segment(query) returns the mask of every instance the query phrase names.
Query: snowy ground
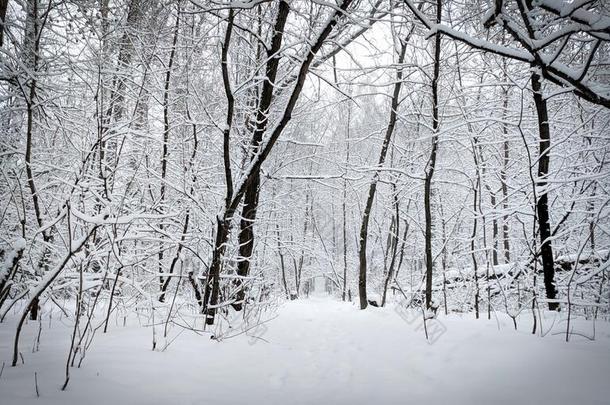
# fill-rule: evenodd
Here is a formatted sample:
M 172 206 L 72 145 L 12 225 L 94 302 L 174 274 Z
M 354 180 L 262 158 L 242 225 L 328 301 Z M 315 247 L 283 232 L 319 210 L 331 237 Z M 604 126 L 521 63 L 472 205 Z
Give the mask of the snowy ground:
M 447 331 L 432 344 L 427 343 L 418 321 L 406 322 L 391 308 L 360 311 L 350 304 L 321 297 L 285 303 L 260 340 L 243 335 L 219 343 L 190 332 L 182 333 L 165 352 L 151 351 L 151 329 L 137 326 L 113 327 L 111 333 L 97 337 L 81 369 L 73 369 L 68 391 L 61 392 L 69 328 L 56 321 L 51 329 L 43 328 L 40 352 L 30 353 L 37 330 L 36 324 L 27 325 L 21 342 L 26 364 L 9 368 L 14 319 L 0 325 L 0 362 L 7 362 L 0 380 L 0 404 L 241 404 L 400 404 L 413 403 L 440 404 L 608 404 L 610 400 L 610 326 L 603 322 L 596 323 L 596 341 L 574 336 L 570 343 L 565 343 L 563 335 L 549 333 L 545 338 L 530 335 L 531 321 L 522 318 L 519 331 L 514 331 L 510 319 L 475 320 L 466 315 L 439 318 Z M 38 375 L 40 398 L 35 397 L 34 372 Z M 591 323 L 584 323 L 578 326 L 585 333 L 591 333 Z

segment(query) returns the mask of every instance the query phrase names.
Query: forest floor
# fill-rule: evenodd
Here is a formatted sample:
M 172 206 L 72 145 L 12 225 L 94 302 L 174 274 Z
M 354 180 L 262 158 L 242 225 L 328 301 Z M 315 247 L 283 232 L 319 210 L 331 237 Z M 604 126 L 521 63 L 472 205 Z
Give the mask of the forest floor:
M 359 311 L 355 305 L 320 296 L 282 304 L 276 317 L 259 330 L 260 338 L 252 338 L 244 334 L 219 342 L 189 331 L 180 334 L 165 351 L 151 351 L 151 329 L 136 325 L 124 327 L 113 325 L 110 333 L 97 335 L 80 369 L 72 368 L 70 384 L 65 392 L 61 391 L 71 325 L 54 320 L 51 329 L 43 322 L 39 351 L 32 353 L 32 345 L 38 332 L 38 322 L 26 325 L 21 343 L 25 364 L 9 367 L 15 318 L 0 324 L 0 363 L 6 363 L 0 379 L 0 404 L 247 404 L 408 404 L 607 404 L 610 397 L 610 327 L 607 322 L 597 321 L 594 341 L 575 335 L 565 343 L 565 323 L 543 320 L 546 337 L 531 335 L 531 318 L 519 318 L 519 330 L 515 331 L 510 318 L 500 316 L 477 320 L 471 315 L 450 315 L 428 323 L 430 341 L 426 341 L 420 318 L 401 317 L 392 307 Z M 581 334 L 592 335 L 592 322 L 578 321 L 575 327 Z M 40 397 L 36 397 L 34 372 L 37 378 Z

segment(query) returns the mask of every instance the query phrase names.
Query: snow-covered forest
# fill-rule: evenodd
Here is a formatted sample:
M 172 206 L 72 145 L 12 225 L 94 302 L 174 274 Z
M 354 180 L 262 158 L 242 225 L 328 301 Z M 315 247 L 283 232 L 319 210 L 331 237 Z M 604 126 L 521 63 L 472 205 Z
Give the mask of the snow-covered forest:
M 610 399 L 610 29 L 610 1 L 601 0 L 0 0 L 0 403 L 370 404 L 439 403 L 607 404 Z

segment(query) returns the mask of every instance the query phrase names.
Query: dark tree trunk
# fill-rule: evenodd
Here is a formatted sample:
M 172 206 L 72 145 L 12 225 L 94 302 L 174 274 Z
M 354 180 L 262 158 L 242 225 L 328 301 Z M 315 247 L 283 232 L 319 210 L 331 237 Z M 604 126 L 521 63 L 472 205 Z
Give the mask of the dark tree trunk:
M 534 94 L 534 100 L 538 117 L 539 135 L 539 148 L 537 189 L 540 190 L 536 204 L 536 210 L 541 244 L 540 253 L 542 263 L 544 279 L 544 283 L 547 299 L 552 300 L 556 299 L 557 291 L 554 282 L 554 260 L 551 239 L 551 232 L 548 203 L 547 178 L 549 173 L 551 136 L 548 117 L 547 104 L 541 93 L 541 87 L 540 76 L 534 72 L 531 76 L 532 87 Z M 554 302 L 549 302 L 548 306 L 550 310 L 555 310 L 559 309 L 559 304 Z
M 342 296 L 342 300 L 346 302 L 347 276 L 347 251 L 348 247 L 347 236 L 347 227 L 346 223 L 347 217 L 346 212 L 347 184 L 347 180 L 343 179 L 343 191 L 342 214 L 343 250 L 343 277 Z M 350 161 L 349 160 L 349 144 L 347 139 L 346 142 L 346 162 Z M 348 129 L 349 127 L 349 119 L 348 121 Z M 349 135 L 349 128 L 348 133 Z
M 164 125 L 163 136 L 163 143 L 161 161 L 161 180 L 159 201 L 160 213 L 165 212 L 166 181 L 167 173 L 167 164 L 169 149 L 170 126 L 169 109 L 169 102 L 171 78 L 172 69 L 175 57 L 178 38 L 180 19 L 180 8 L 177 11 L 174 29 L 174 34 L 164 83 L 163 104 L 163 121 Z M 167 281 L 160 275 L 160 290 L 159 301 L 164 303 L 166 290 L 169 283 L 169 278 Z M 164 253 L 162 243 L 158 253 L 158 263 L 159 273 L 163 274 L 163 263 Z M 165 229 L 163 223 L 159 223 L 159 230 Z M 175 259 L 170 268 L 170 275 L 175 265 Z M 188 218 L 186 222 L 188 228 Z
M 388 269 L 384 285 L 382 297 L 381 306 L 385 306 L 387 295 L 387 291 L 394 274 L 398 248 L 398 238 L 400 231 L 399 201 L 396 189 L 396 184 L 393 182 L 394 199 L 393 197 L 394 207 L 394 216 L 390 232 L 391 243 L 389 245 L 389 249 L 391 253 L 390 263 Z
M 3 38 L 5 26 L 6 22 L 5 22 L 7 7 L 8 9 L 8 0 L 0 0 L 0 47 L 3 46 Z
M 277 238 L 277 243 L 278 253 L 280 260 L 280 265 L 282 281 L 285 292 L 286 298 L 292 299 L 288 286 L 286 277 L 286 273 L 284 255 L 282 251 L 281 244 L 281 235 L 279 225 L 276 218 L 275 223 Z
M 498 257 L 498 253 L 499 247 L 498 240 L 499 232 L 498 221 L 494 213 L 492 220 L 492 263 L 495 267 L 499 264 Z M 494 211 L 496 210 L 497 202 L 495 192 L 491 191 L 490 194 L 490 203 Z
M 343 182 L 342 218 L 342 230 L 343 250 L 342 254 L 343 258 L 343 269 L 342 292 L 342 301 L 346 301 L 347 287 L 347 251 L 348 247 L 347 236 L 347 206 L 346 208 L 347 200 L 347 181 L 344 177 Z M 349 151 L 350 153 L 349 144 L 350 131 L 351 117 L 351 102 L 348 106 L 346 131 L 345 136 L 345 147 L 346 151 L 345 158 L 345 167 L 347 171 L 349 160 Z M 334 54 L 332 58 L 333 64 L 333 69 L 335 86 L 339 87 L 335 57 Z
M 433 266 L 432 243 L 432 216 L 431 203 L 432 181 L 435 170 L 437 153 L 439 120 L 438 89 L 438 84 L 440 69 L 440 56 L 441 36 L 437 33 L 435 37 L 434 62 L 432 85 L 432 130 L 433 134 L 432 147 L 425 174 L 424 193 L 425 227 L 425 248 L 426 270 L 425 302 L 426 308 L 431 308 L 432 304 L 432 288 Z M 439 25 L 441 21 L 441 0 L 437 0 L 436 9 L 436 20 Z
M 294 275 L 297 294 L 298 294 L 300 290 L 301 278 L 302 271 L 306 252 L 305 249 L 305 244 L 309 227 L 310 222 L 313 222 L 313 212 L 314 200 L 312 196 L 310 199 L 310 193 L 308 189 L 305 198 L 305 210 L 303 223 L 302 246 L 299 259 L 297 264 L 295 264 L 295 271 Z M 311 167 L 310 172 L 311 174 Z
M 42 28 L 39 23 L 39 7 L 38 0 L 29 0 L 27 3 L 27 14 L 26 18 L 24 42 L 25 54 L 25 64 L 30 70 L 31 79 L 29 85 L 29 93 L 26 100 L 27 114 L 26 121 L 26 140 L 25 165 L 28 187 L 30 191 L 34 208 L 36 220 L 39 228 L 43 228 L 43 214 L 40 205 L 38 192 L 35 183 L 32 167 L 32 155 L 34 128 L 34 121 L 36 114 L 37 78 L 40 48 L 40 32 Z M 45 229 L 42 233 L 44 244 L 42 256 L 39 262 L 38 267 L 47 273 L 49 269 L 50 242 L 52 241 L 52 237 L 49 231 Z M 39 305 L 38 297 L 35 297 L 30 308 L 30 319 L 35 321 L 38 317 Z
M 251 142 L 251 153 L 252 159 L 257 154 L 264 133 L 267 127 L 269 114 L 280 60 L 279 52 L 281 48 L 284 30 L 290 8 L 286 1 L 281 1 L 278 8 L 278 13 L 274 28 L 271 44 L 267 54 L 266 76 L 259 103 L 256 120 L 256 125 Z M 253 229 L 257 211 L 260 187 L 260 174 L 258 170 L 254 175 L 245 192 L 240 224 L 239 241 L 239 259 L 237 272 L 239 276 L 245 277 L 249 274 L 252 255 L 254 247 L 254 234 Z M 241 280 L 237 279 L 238 285 L 237 299 L 234 308 L 241 311 L 243 301 L 245 297 L 245 292 L 241 285 Z
M 376 191 L 376 188 L 379 176 L 379 172 L 375 171 L 373 178 L 370 185 L 360 231 L 359 268 L 359 284 L 360 308 L 365 310 L 368 304 L 366 286 L 367 270 L 367 259 L 366 254 L 368 234 L 368 227 L 370 215 Z M 388 149 L 394 130 L 397 118 L 397 112 L 402 84 L 403 69 L 401 65 L 403 64 L 409 37 L 406 40 L 401 42 L 401 47 L 398 60 L 398 70 L 391 103 L 390 116 L 379 158 L 378 167 L 381 168 L 384 164 Z
M 472 259 L 475 288 L 474 306 L 476 319 L 480 318 L 479 317 L 479 302 L 480 294 L 479 290 L 478 271 L 478 265 L 477 261 L 475 248 L 476 248 L 475 240 L 477 232 L 478 222 L 478 217 L 477 204 L 479 183 L 480 181 L 478 174 L 478 168 L 477 169 L 477 182 L 473 188 L 474 189 L 473 206 L 473 224 L 472 233 L 470 241 L 471 255 Z M 478 159 L 476 157 L 476 148 L 473 148 L 475 159 L 475 163 L 478 167 Z
M 230 219 L 235 211 L 228 211 L 223 218 L 217 218 L 216 237 L 211 265 L 210 266 L 204 289 L 203 300 L 203 311 L 206 316 L 206 324 L 213 325 L 216 312 L 216 306 L 218 302 L 220 282 L 220 273 L 222 262 L 226 248 L 226 243 L 228 239 L 230 227 Z
M 503 145 L 503 166 L 500 175 L 502 198 L 502 205 L 504 213 L 502 220 L 502 230 L 503 250 L 505 263 L 510 263 L 510 245 L 509 236 L 508 195 L 507 174 L 510 155 L 510 147 L 508 137 L 508 127 L 505 122 L 507 115 L 509 98 L 508 89 L 507 87 L 504 91 L 503 110 L 502 119 L 503 117 L 502 131 L 504 140 Z M 506 70 L 506 63 L 504 63 L 504 70 Z

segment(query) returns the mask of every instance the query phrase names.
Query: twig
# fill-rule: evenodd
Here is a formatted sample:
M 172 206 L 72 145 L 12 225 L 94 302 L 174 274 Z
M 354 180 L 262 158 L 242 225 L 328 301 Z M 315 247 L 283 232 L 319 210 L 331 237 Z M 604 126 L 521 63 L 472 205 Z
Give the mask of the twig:
M 37 372 L 34 372 L 35 386 L 36 393 L 37 397 L 41 397 L 40 396 L 38 385 L 37 376 Z

